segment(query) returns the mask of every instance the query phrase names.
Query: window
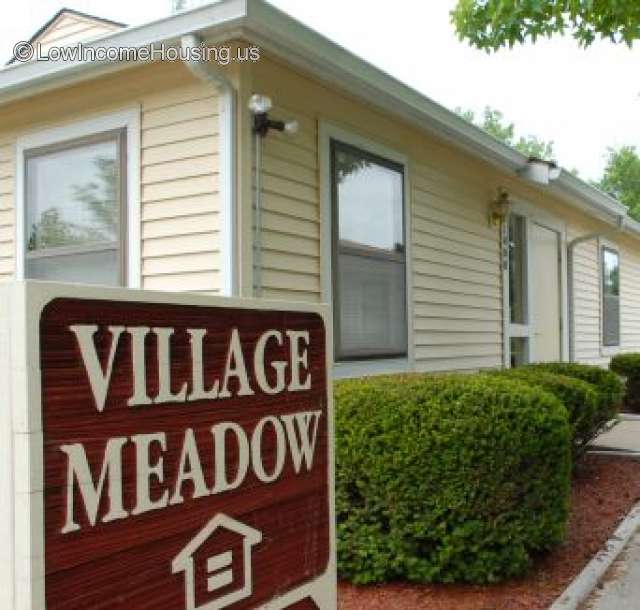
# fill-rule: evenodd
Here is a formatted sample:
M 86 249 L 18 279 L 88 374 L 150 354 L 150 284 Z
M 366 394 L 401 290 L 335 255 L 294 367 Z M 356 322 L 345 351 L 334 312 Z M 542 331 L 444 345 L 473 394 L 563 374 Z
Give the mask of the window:
M 603 347 L 618 346 L 620 343 L 620 284 L 619 261 L 619 253 L 605 246 L 602 250 L 602 338 Z
M 125 237 L 124 214 L 126 175 L 126 138 L 124 128 L 59 144 L 24 150 L 25 250 L 24 274 L 26 278 L 113 285 L 123 285 L 125 280 Z
M 333 228 L 332 248 L 335 349 L 337 360 L 348 360 L 407 356 L 406 264 L 405 251 L 404 196 L 404 170 L 403 166 L 337 141 L 331 140 Z

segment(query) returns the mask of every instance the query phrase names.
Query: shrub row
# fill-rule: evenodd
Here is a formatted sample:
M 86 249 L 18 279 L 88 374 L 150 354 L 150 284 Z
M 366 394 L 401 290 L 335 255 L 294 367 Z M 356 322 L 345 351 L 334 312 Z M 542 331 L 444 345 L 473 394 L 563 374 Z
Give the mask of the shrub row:
M 616 374 L 591 366 L 555 363 L 490 374 L 439 376 L 419 375 L 375 377 L 335 383 L 336 426 L 336 496 L 339 570 L 342 577 L 359 584 L 402 579 L 423 582 L 493 582 L 525 573 L 534 555 L 561 542 L 568 513 L 572 446 L 574 458 L 618 408 L 623 390 Z
M 336 383 L 337 488 L 338 550 L 341 576 L 359 584 L 404 578 L 413 581 L 451 581 L 492 582 L 524 573 L 533 554 L 556 545 L 562 538 L 568 511 L 571 433 L 565 408 L 554 395 L 515 379 L 474 376 L 374 378 Z
M 626 382 L 626 389 L 623 402 L 627 410 L 634 412 L 640 412 L 640 353 L 628 353 L 614 356 L 611 360 L 610 365 L 610 369 L 617 374 L 625 378 Z
M 519 379 L 531 385 L 537 386 L 556 396 L 566 407 L 572 431 L 573 458 L 581 456 L 589 442 L 595 438 L 618 411 L 622 398 L 622 386 L 617 376 L 611 372 L 601 368 L 577 363 L 544 363 L 496 372 L 495 374 Z

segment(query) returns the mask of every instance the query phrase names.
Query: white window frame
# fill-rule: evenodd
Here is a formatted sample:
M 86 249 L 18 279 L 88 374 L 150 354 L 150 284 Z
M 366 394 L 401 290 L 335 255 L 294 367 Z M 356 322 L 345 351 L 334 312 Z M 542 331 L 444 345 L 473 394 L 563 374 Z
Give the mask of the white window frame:
M 600 237 L 597 241 L 597 252 L 599 309 L 599 341 L 600 355 L 603 357 L 611 357 L 621 352 L 623 340 L 622 315 L 622 298 L 623 294 L 622 279 L 622 257 L 620 248 L 617 243 L 605 238 Z M 615 346 L 605 346 L 603 342 L 604 338 L 604 286 L 603 251 L 605 248 L 615 252 L 618 256 L 618 261 L 620 278 L 619 297 L 619 343 Z
M 532 225 L 537 224 L 557 233 L 559 237 L 559 255 L 560 323 L 561 327 L 560 344 L 560 361 L 569 361 L 568 295 L 567 236 L 567 227 L 566 222 L 528 202 L 523 200 L 514 200 L 511 208 L 510 213 L 523 217 L 525 221 L 526 273 L 526 308 L 528 320 L 526 324 L 510 324 L 508 248 L 506 244 L 508 237 L 508 219 L 503 228 L 503 238 L 505 245 L 503 253 L 503 366 L 510 369 L 511 351 L 510 341 L 511 337 L 522 337 L 527 338 L 527 358 L 530 363 L 535 356 L 535 322 L 532 311 L 532 284 L 531 237 Z
M 328 303 L 333 310 L 333 287 L 332 208 L 331 140 L 336 140 L 396 163 L 403 167 L 404 197 L 405 250 L 407 342 L 407 355 L 402 357 L 380 358 L 341 362 L 336 362 L 334 350 L 334 342 L 330 341 L 335 377 L 356 377 L 366 375 L 414 371 L 413 308 L 412 279 L 412 247 L 411 206 L 409 176 L 409 161 L 408 156 L 386 146 L 331 123 L 321 121 L 319 130 L 321 221 L 321 287 L 322 301 Z
M 126 188 L 127 198 L 125 204 L 126 216 L 126 287 L 138 289 L 141 285 L 141 245 L 140 172 L 140 107 L 136 106 L 114 112 L 18 136 L 16 146 L 16 241 L 15 255 L 16 265 L 16 279 L 21 280 L 25 279 L 26 228 L 25 223 L 26 202 L 25 197 L 26 190 L 25 153 L 33 149 L 60 144 L 106 132 L 121 129 L 126 130 L 127 180 Z

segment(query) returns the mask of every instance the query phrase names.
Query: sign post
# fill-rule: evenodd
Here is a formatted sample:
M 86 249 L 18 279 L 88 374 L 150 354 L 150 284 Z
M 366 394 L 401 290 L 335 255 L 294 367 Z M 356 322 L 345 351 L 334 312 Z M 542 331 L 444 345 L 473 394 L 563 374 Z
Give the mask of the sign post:
M 336 608 L 332 398 L 330 390 L 327 313 L 324 307 L 38 283 L 17 283 L 0 286 L 0 396 L 5 404 L 0 417 L 0 530 L 3 566 L 11 566 L 0 585 L 0 606 L 17 610 L 101 608 L 200 610 L 259 608 Z

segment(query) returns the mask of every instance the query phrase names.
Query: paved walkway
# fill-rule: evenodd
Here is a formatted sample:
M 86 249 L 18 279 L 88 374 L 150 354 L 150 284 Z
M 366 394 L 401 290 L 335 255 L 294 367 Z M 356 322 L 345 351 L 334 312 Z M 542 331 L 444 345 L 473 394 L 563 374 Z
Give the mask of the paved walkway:
M 610 449 L 626 451 L 636 451 L 640 452 L 640 419 L 626 420 L 621 421 L 609 431 L 599 436 L 592 444 L 594 449 Z M 636 609 L 640 610 L 640 600 Z
M 601 588 L 597 589 L 585 605 L 585 610 L 640 610 L 640 529 L 632 538 L 623 551 L 613 564 L 604 579 Z M 593 449 L 601 449 L 627 451 L 636 451 L 640 453 L 640 418 L 636 419 L 623 419 L 609 431 L 599 436 L 592 444 Z
M 603 582 L 603 587 L 595 592 L 585 606 L 585 610 L 638 610 L 640 606 L 640 532 L 636 533 L 625 549 L 613 564 Z

